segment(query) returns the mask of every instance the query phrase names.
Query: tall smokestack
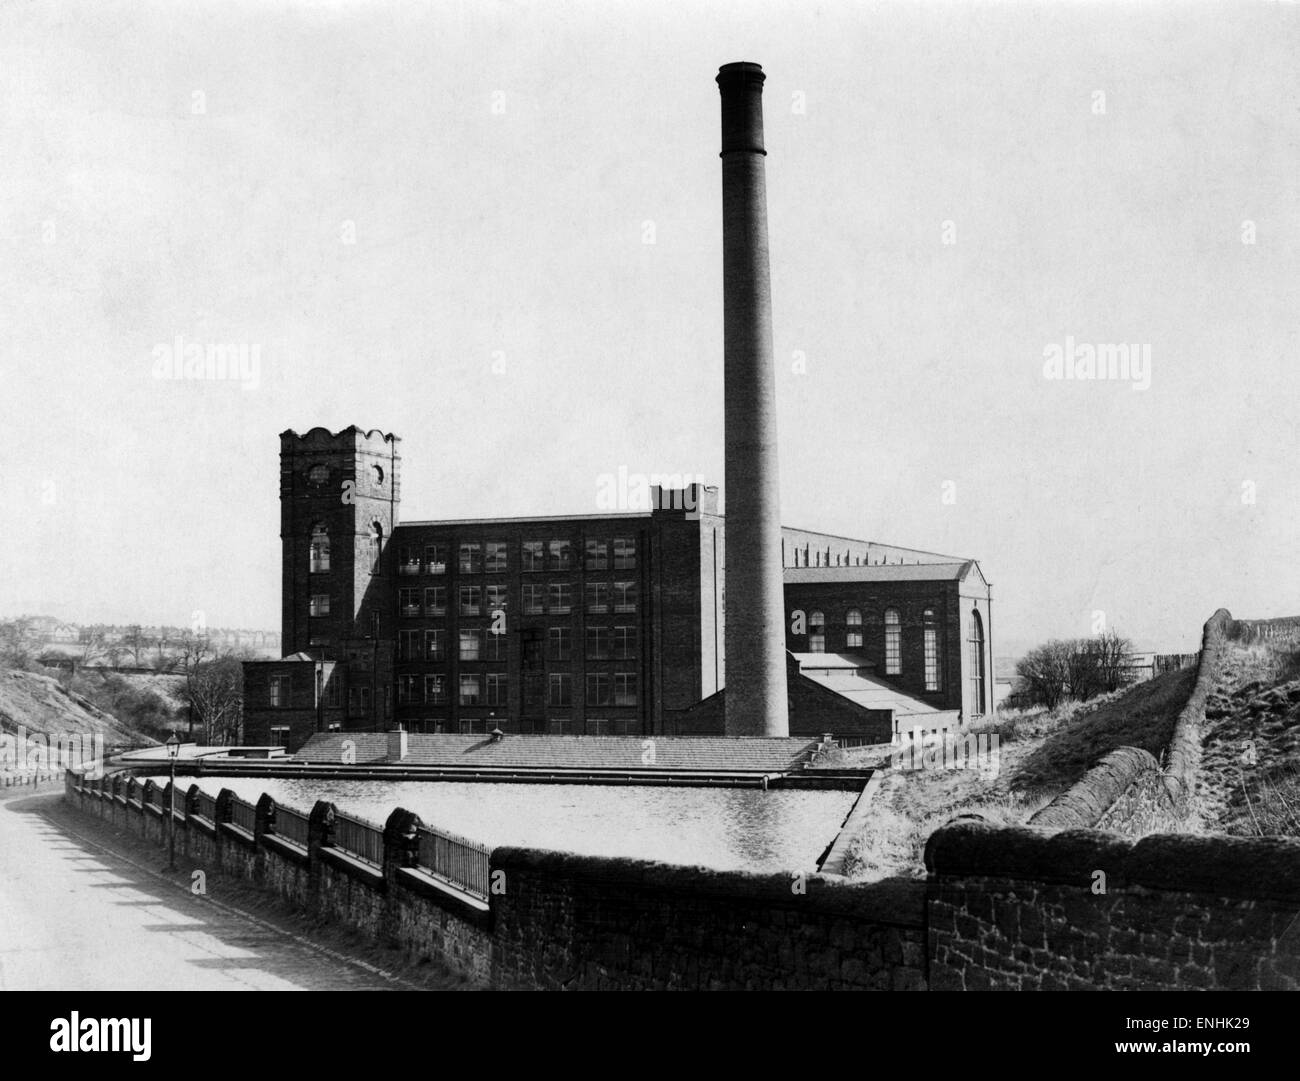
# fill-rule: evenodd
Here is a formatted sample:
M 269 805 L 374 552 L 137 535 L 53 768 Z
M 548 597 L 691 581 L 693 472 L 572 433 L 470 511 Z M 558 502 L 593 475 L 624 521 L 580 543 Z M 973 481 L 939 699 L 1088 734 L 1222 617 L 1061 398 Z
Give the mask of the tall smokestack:
M 739 62 L 722 66 L 716 79 L 721 93 L 724 284 L 725 514 L 725 566 L 727 593 L 725 620 L 726 685 L 725 728 L 726 735 L 788 736 L 789 728 L 786 681 L 776 422 L 761 87 L 766 77 L 757 63 Z

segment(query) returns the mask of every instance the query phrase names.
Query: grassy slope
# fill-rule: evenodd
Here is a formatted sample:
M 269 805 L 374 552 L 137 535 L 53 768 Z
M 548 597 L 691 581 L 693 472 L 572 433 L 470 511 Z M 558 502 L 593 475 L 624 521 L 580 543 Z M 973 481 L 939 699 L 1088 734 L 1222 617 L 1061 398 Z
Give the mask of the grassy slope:
M 1108 752 L 1123 745 L 1145 748 L 1159 757 L 1170 740 L 1176 718 L 1190 694 L 1195 671 L 1187 668 L 1085 703 L 1068 702 L 1054 710 L 1005 711 L 976 729 L 1000 735 L 996 776 L 987 776 L 973 770 L 891 770 L 885 777 L 863 834 L 851 844 L 846 870 L 853 877 L 877 878 L 893 874 L 923 875 L 921 857 L 928 834 L 958 814 L 973 813 L 999 824 L 1020 824 L 1079 779 Z
M 87 701 L 66 691 L 54 677 L 21 670 L 0 670 L 0 730 L 14 736 L 23 726 L 29 733 L 103 735 L 106 747 L 151 744 L 155 741 L 123 724 Z

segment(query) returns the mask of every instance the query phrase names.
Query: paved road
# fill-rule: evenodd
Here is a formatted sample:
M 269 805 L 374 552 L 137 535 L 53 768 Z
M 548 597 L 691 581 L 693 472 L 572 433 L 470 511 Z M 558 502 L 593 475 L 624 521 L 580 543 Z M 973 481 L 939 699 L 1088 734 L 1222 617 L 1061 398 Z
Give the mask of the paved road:
M 403 989 L 410 986 L 360 962 L 306 941 L 287 929 L 208 897 L 197 897 L 155 872 L 147 857 L 119 856 L 100 846 L 89 834 L 92 827 L 49 814 L 57 810 L 61 793 L 0 800 L 0 990 L 184 990 Z

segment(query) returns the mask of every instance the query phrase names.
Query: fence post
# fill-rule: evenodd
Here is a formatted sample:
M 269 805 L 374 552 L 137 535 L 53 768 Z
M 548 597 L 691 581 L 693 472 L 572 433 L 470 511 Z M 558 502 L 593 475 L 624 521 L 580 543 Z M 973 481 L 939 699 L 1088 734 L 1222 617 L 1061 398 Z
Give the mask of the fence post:
M 401 868 L 417 866 L 418 862 L 418 829 L 424 824 L 416 813 L 397 807 L 390 813 L 383 830 L 383 855 L 382 868 L 385 884 L 385 899 L 380 934 L 381 941 L 396 943 L 399 938 L 400 917 L 399 882 L 398 872 Z
M 309 816 L 308 827 L 308 897 L 309 907 L 314 911 L 319 911 L 320 905 L 321 849 L 332 845 L 335 825 L 336 809 L 332 803 L 324 800 L 316 802 Z

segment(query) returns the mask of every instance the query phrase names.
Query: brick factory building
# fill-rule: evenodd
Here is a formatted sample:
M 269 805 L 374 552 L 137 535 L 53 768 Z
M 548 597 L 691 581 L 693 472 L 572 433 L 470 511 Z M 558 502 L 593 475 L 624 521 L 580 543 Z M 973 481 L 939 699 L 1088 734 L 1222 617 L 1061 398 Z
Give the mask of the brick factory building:
M 245 662 L 245 742 L 299 746 L 316 731 L 504 732 L 591 735 L 716 735 L 724 732 L 724 522 L 714 488 L 653 492 L 651 511 L 612 514 L 401 522 L 399 437 L 351 427 L 334 435 L 322 428 L 281 434 L 282 660 Z M 781 530 L 790 735 L 844 736 L 886 743 L 896 728 L 963 721 L 992 708 L 991 591 L 975 561 L 805 531 Z

